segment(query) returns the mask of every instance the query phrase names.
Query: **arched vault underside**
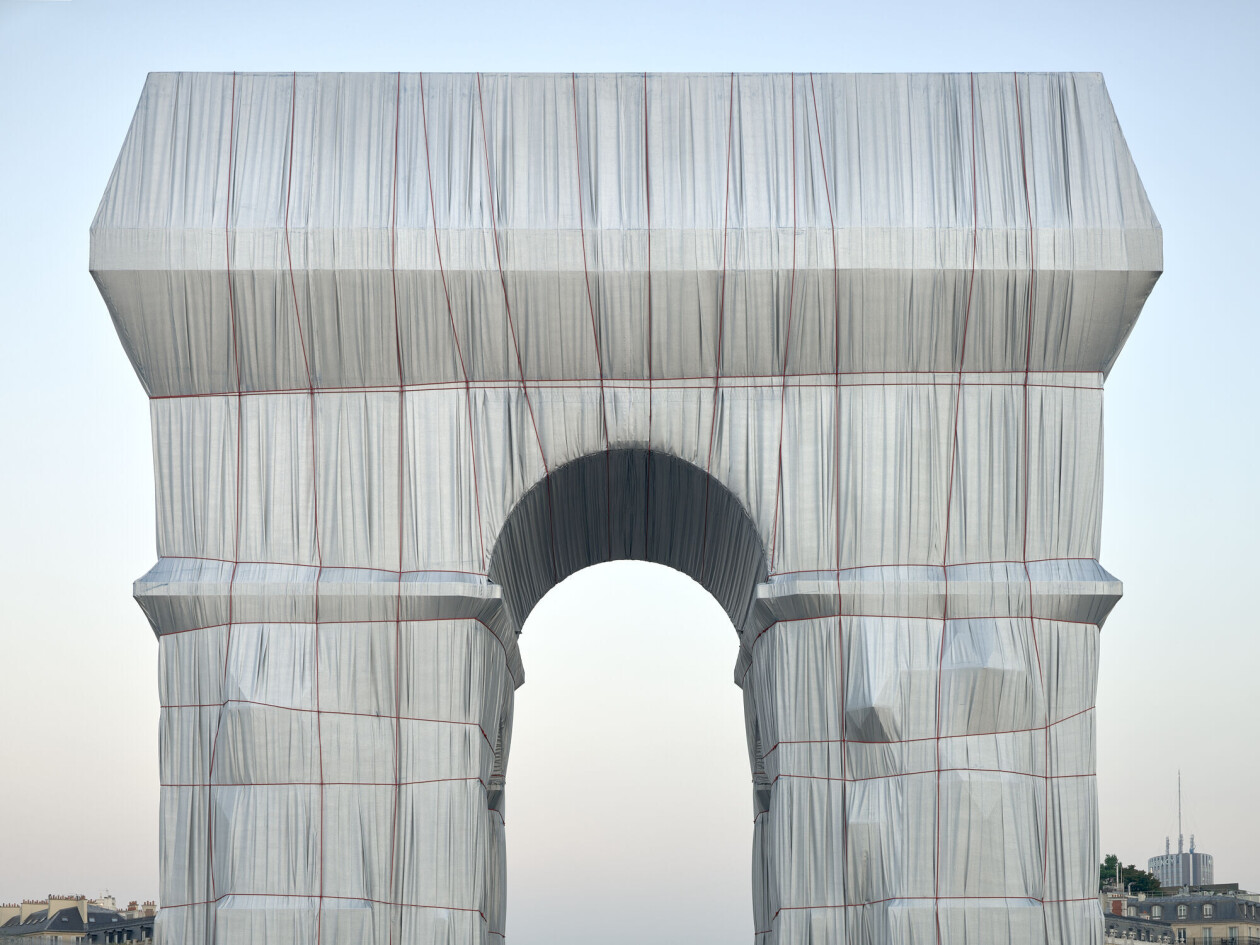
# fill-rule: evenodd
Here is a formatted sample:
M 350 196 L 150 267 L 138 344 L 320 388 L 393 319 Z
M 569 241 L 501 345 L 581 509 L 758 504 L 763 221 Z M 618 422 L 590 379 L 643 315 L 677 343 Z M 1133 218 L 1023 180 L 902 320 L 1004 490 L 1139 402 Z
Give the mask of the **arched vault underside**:
M 734 680 L 744 689 L 755 824 L 752 874 L 756 945 L 1101 943 L 1093 726 L 1099 630 L 1121 587 L 1098 563 L 1102 472 L 1102 385 L 1162 267 L 1160 233 L 1098 75 L 396 75 L 168 74 L 150 76 L 94 224 L 91 268 L 152 406 L 159 558 L 135 592 L 161 643 L 161 939 L 174 944 L 498 943 L 505 933 L 504 804 L 514 690 L 524 679 L 516 635 L 537 599 L 573 570 L 616 557 L 655 560 L 691 574 L 723 604 L 741 640 Z
M 502 588 L 504 604 L 514 626 L 521 627 L 534 605 L 558 582 L 584 568 L 611 560 L 644 560 L 673 567 L 698 581 L 722 606 L 737 628 L 751 626 L 756 590 L 767 578 L 767 557 L 757 526 L 734 494 L 700 468 L 668 454 L 640 449 L 620 449 L 589 455 L 560 467 L 526 494 L 509 515 L 495 545 L 488 570 L 489 579 Z

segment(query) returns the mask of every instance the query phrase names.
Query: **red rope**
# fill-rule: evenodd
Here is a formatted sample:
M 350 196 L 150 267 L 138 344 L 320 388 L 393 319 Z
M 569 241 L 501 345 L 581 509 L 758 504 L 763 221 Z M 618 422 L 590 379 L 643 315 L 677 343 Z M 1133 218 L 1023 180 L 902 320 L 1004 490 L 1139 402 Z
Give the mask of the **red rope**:
M 838 742 L 844 744 L 895 745 L 942 741 L 947 739 L 988 737 L 1004 735 L 1025 734 L 1045 731 L 1046 725 L 1021 729 L 963 733 L 954 735 L 927 736 L 901 739 L 869 740 L 851 739 L 825 739 L 781 740 L 762 755 L 767 757 L 782 745 L 813 744 L 834 744 Z M 1091 706 L 1049 723 L 1049 727 L 1055 727 L 1093 711 L 1096 707 Z
M 847 716 L 845 709 L 847 698 L 847 681 L 845 669 L 844 608 L 841 590 L 842 551 L 841 538 L 841 480 L 840 473 L 841 451 L 840 447 L 841 425 L 840 381 L 841 371 L 840 348 L 840 311 L 838 255 L 833 204 L 818 112 L 814 75 L 810 72 L 810 85 L 820 162 L 828 211 L 833 259 L 833 286 L 834 382 L 833 463 L 835 518 L 835 545 L 837 629 L 837 643 L 839 658 L 839 720 L 841 736 L 841 776 L 847 778 Z M 848 816 L 841 821 L 842 861 L 848 863 Z M 841 785 L 841 802 L 847 812 L 847 782 Z
M 833 613 L 797 618 L 777 620 L 759 632 L 747 648 L 751 654 L 757 642 L 771 630 L 784 625 L 837 617 L 900 620 L 918 620 L 937 619 L 910 614 L 864 613 L 853 613 L 837 614 Z M 1092 622 L 1039 616 L 1033 619 L 1041 622 L 1083 627 L 1098 627 Z M 1019 614 L 994 614 L 980 615 L 972 614 L 966 619 L 978 619 L 1013 620 L 1023 619 L 1025 615 Z
M 486 129 L 481 79 L 481 73 L 476 74 L 480 124 L 482 132 L 487 184 L 487 191 L 492 227 L 492 234 L 507 320 L 520 379 L 520 385 L 535 435 L 544 469 L 550 531 L 553 580 L 558 580 L 559 575 L 555 547 L 555 534 L 551 477 L 532 403 L 530 398 L 507 288 L 497 230 L 497 217 Z
M 1030 897 L 1010 896 L 897 896 L 874 900 L 857 903 L 796 906 L 782 906 L 773 918 L 777 919 L 780 912 L 820 909 L 841 909 L 860 908 L 892 902 L 915 901 L 993 901 L 1026 902 Z M 1095 896 L 1070 899 L 1048 900 L 1034 900 L 1043 904 L 1097 901 Z
M 782 375 L 770 375 L 724 375 L 716 379 L 711 376 L 692 376 L 656 378 L 655 390 L 698 390 L 712 383 L 740 389 L 780 388 Z M 866 377 L 890 373 L 899 377 L 922 376 L 934 378 L 930 380 L 880 380 L 863 383 L 847 382 L 845 387 L 913 387 L 957 386 L 951 371 L 947 380 L 936 379 L 944 373 L 935 371 L 889 372 L 856 372 L 837 372 L 841 378 Z M 544 378 L 533 382 L 534 389 L 572 390 L 598 383 L 598 378 Z M 793 385 L 802 388 L 831 387 L 836 372 L 793 373 L 786 375 Z M 236 390 L 150 395 L 149 401 L 236 397 Z M 326 393 L 389 393 L 397 390 L 397 386 L 365 385 L 324 386 L 317 389 Z M 458 381 L 437 381 L 406 384 L 404 388 L 408 393 L 445 392 L 463 385 Z M 1102 392 L 1102 386 L 1095 384 L 1063 384 L 1029 380 L 1027 387 L 1042 389 L 1084 390 Z M 240 397 L 253 397 L 307 394 L 308 387 L 261 389 L 239 392 Z M 469 379 L 471 387 L 480 390 L 518 389 L 519 382 Z M 607 389 L 643 389 L 645 380 L 632 378 L 604 378 Z M 1023 380 L 985 381 L 964 379 L 963 386 L 1024 387 Z M 969 376 L 988 376 L 1023 372 L 990 371 L 970 371 Z M 1091 372 L 1054 372 L 1055 376 L 1082 374 L 1097 376 Z M 807 379 L 828 377 L 826 382 L 810 384 Z
M 854 566 L 838 569 L 845 572 L 887 568 L 919 568 L 940 570 L 940 565 L 933 562 L 889 562 Z M 1001 565 L 1024 565 L 1023 559 L 1006 559 L 957 562 L 948 567 L 955 568 Z M 305 568 L 311 566 L 302 562 L 261 560 L 239 560 L 238 564 L 248 566 L 265 566 L 291 568 Z M 394 575 L 400 573 L 393 569 L 343 565 L 324 565 L 323 570 L 331 571 L 358 571 Z M 447 574 L 483 576 L 482 572 L 461 571 L 449 569 L 413 569 L 403 571 L 402 574 Z M 234 560 L 207 556 L 177 555 L 162 555 L 165 560 L 178 560 L 203 561 L 232 564 Z M 1034 559 L 1028 559 L 1027 564 L 1066 561 L 1096 561 L 1090 557 L 1071 556 Z M 831 569 L 812 569 L 808 570 L 778 572 L 774 577 L 781 578 L 799 574 L 811 574 L 830 573 Z
M 160 709 L 194 709 L 219 708 L 229 704 L 239 704 L 293 712 L 377 719 L 393 719 L 395 715 L 388 713 L 377 713 L 317 708 L 306 708 L 298 706 L 289 706 L 257 700 L 241 698 L 232 698 L 219 703 L 161 704 Z M 468 721 L 406 716 L 399 716 L 400 720 L 404 721 L 472 727 L 476 727 L 482 738 L 489 746 L 493 747 L 487 734 L 479 721 Z M 302 623 L 296 620 L 292 623 Z
M 394 763 L 393 795 L 391 824 L 389 885 L 391 898 L 398 899 L 395 888 L 396 844 L 402 783 L 401 766 L 401 665 L 402 661 L 401 634 L 402 621 L 401 606 L 403 567 L 403 471 L 405 436 L 405 397 L 398 307 L 396 273 L 396 232 L 398 164 L 401 88 L 401 73 L 397 73 L 396 80 L 395 126 L 394 132 L 390 230 L 390 269 L 398 377 L 399 409 L 398 434 L 398 574 L 396 602 L 394 660 L 395 664 Z M 391 914 L 389 941 L 393 943 L 394 918 Z
M 227 180 L 224 226 L 225 266 L 236 390 L 236 439 L 234 513 L 234 555 L 228 590 L 226 637 L 220 687 L 221 703 L 213 737 L 207 776 L 212 780 L 217 753 L 217 744 L 222 727 L 223 708 L 226 704 L 226 687 L 232 637 L 234 592 L 234 585 L 240 557 L 240 509 L 243 415 L 242 410 L 240 361 L 231 266 L 231 229 L 232 173 L 234 156 L 236 72 L 233 71 L 229 109 Z M 207 841 L 209 882 L 211 895 L 216 896 L 214 857 L 214 809 L 212 789 L 207 789 Z M 213 942 L 217 915 L 214 909 L 208 913 L 208 940 Z
M 188 788 L 211 787 L 236 787 L 240 788 L 312 786 L 325 786 L 366 787 L 395 787 L 395 781 L 335 781 L 331 782 L 315 781 L 287 781 L 265 782 L 258 781 L 238 782 L 227 782 L 218 781 L 211 783 L 162 783 L 162 787 Z M 401 782 L 403 786 L 412 786 L 428 784 L 477 781 L 485 788 L 485 782 L 478 776 L 474 776 L 427 779 Z
M 775 776 L 774 782 L 781 778 L 855 783 L 936 774 L 956 772 L 968 772 L 1000 774 L 1040 779 L 1045 779 L 1047 775 L 1008 769 L 969 767 L 946 767 L 851 778 L 840 778 L 818 775 L 783 773 Z M 1057 775 L 1049 776 L 1053 779 L 1070 779 L 1093 778 L 1097 774 L 1090 773 Z M 933 896 L 937 899 L 948 899 L 952 897 Z
M 320 900 L 317 914 L 316 943 L 322 941 L 322 925 L 324 874 L 323 848 L 325 829 L 325 804 L 323 755 L 322 750 L 322 715 L 320 711 L 320 633 L 319 594 L 323 568 L 318 512 L 319 505 L 317 487 L 318 478 L 316 405 L 316 395 L 303 333 L 291 254 L 290 215 L 296 108 L 296 71 L 292 77 L 289 151 L 287 164 L 284 221 L 285 246 L 293 304 L 294 320 L 301 346 L 309 396 L 309 422 L 311 441 L 311 463 L 314 541 L 318 568 L 313 596 L 314 624 L 314 681 L 318 761 L 320 780 L 319 802 L 320 810 L 320 851 L 319 872 Z
M 647 280 L 647 353 L 648 375 L 648 420 L 647 457 L 645 479 L 645 558 L 649 553 L 651 510 L 651 473 L 652 463 L 653 393 L 653 324 L 651 258 L 651 236 L 652 230 L 651 207 L 650 168 L 647 72 L 643 76 L 644 110 L 644 166 L 647 254 L 646 276 Z
M 777 466 L 772 531 L 770 546 L 771 557 L 769 572 L 774 574 L 777 551 L 777 530 L 783 470 L 783 447 L 786 397 L 797 259 L 797 173 L 795 123 L 795 93 L 794 74 L 791 75 L 790 108 L 791 119 L 790 126 L 792 218 L 792 257 L 786 333 L 782 365 L 782 388 L 780 402 L 779 432 L 777 456 Z
M 733 139 L 733 119 L 735 75 L 732 71 L 730 76 L 727 155 L 726 162 L 723 233 L 718 322 L 711 422 L 706 470 L 704 513 L 699 578 L 702 584 L 707 551 L 708 523 L 710 499 L 710 486 L 712 479 L 712 464 L 718 409 L 718 390 L 721 372 L 727 269 L 727 252 L 729 221 L 729 202 Z
M 511 662 L 508 653 L 507 646 L 492 627 L 475 617 L 462 617 L 458 618 L 442 617 L 433 617 L 429 618 L 408 618 L 401 622 L 406 624 L 447 622 L 456 621 L 470 621 L 484 627 L 498 643 L 504 654 L 505 662 L 510 668 Z M 173 631 L 162 636 L 172 636 L 218 628 L 226 625 L 218 624 L 197 627 L 184 630 Z M 378 624 L 389 621 L 369 620 L 339 620 L 329 622 L 332 623 L 350 625 Z M 309 621 L 297 621 L 269 620 L 265 622 L 269 626 L 292 624 L 309 625 Z
M 470 381 L 453 315 L 453 308 L 445 274 L 437 222 L 437 206 L 435 201 L 432 177 L 423 73 L 419 73 L 420 103 L 425 154 L 425 163 L 436 254 L 448 314 L 448 318 L 464 384 L 469 435 L 469 441 L 479 545 L 482 569 L 486 568 L 484 537 L 479 497 L 477 466 Z
M 1028 564 L 1028 536 L 1030 473 L 1029 377 L 1031 361 L 1032 325 L 1036 285 L 1035 236 L 1032 213 L 1018 73 L 1013 74 L 1019 135 L 1021 168 L 1029 237 L 1029 273 L 1023 394 L 1024 436 L 1023 462 L 1024 470 L 1022 551 L 1029 592 L 1029 621 L 1042 689 L 1042 699 L 1048 721 L 1049 715 L 1049 699 L 1036 629 L 1036 618 L 1032 579 Z M 1051 803 L 1050 780 L 1051 757 L 1048 724 L 1045 735 L 1043 856 L 1042 894 L 1044 898 L 1048 881 L 1049 839 L 1049 815 Z
M 575 174 L 579 223 L 586 292 L 594 345 L 594 350 L 599 380 L 601 416 L 605 443 L 607 554 L 608 558 L 612 559 L 612 506 L 610 456 L 611 445 L 609 436 L 604 378 L 600 340 L 594 309 L 587 255 L 585 236 L 581 163 L 580 131 L 578 119 L 577 104 L 576 73 L 571 73 L 571 81 L 575 144 Z
M 973 215 L 971 264 L 960 349 L 957 384 L 946 495 L 946 509 L 941 566 L 944 577 L 944 587 L 938 667 L 936 679 L 935 749 L 937 773 L 934 854 L 934 892 L 937 902 L 934 912 L 937 942 L 941 942 L 939 905 L 940 895 L 940 830 L 941 826 L 940 799 L 941 792 L 942 684 L 945 645 L 949 626 L 949 545 L 952 505 L 952 493 L 958 449 L 958 429 L 962 397 L 962 382 L 974 286 L 978 240 L 978 202 L 977 165 L 975 145 L 975 111 L 974 72 L 969 77 L 970 122 L 971 128 L 971 171 Z
M 486 917 L 481 910 L 468 907 L 415 903 L 376 899 L 364 896 L 343 896 L 330 894 L 324 896 L 325 899 L 365 903 L 395 907 L 421 909 L 436 909 L 453 912 L 476 913 L 485 921 Z M 162 905 L 162 909 L 172 909 L 187 908 L 206 905 L 215 905 L 223 899 L 229 897 L 300 899 L 316 898 L 313 894 L 291 893 L 234 892 L 219 895 L 212 899 L 168 905 Z

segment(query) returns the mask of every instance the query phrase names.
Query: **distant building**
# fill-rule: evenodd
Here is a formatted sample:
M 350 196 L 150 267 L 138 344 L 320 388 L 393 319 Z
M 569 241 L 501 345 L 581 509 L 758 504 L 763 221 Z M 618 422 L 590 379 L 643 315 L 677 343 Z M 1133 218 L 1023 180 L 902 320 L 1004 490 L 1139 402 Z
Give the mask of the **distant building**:
M 1109 945 L 1131 941 L 1165 943 L 1174 943 L 1174 933 L 1171 923 L 1147 918 L 1109 913 L 1104 916 L 1105 940 Z
M 148 902 L 141 908 L 133 902 L 126 912 L 117 910 L 115 900 L 107 895 L 95 900 L 79 895 L 51 895 L 44 900 L 26 900 L 19 904 L 0 904 L 0 943 L 15 940 L 20 942 L 43 943 L 124 942 L 152 940 L 156 903 Z
M 89 931 L 80 941 L 84 943 L 116 943 L 150 941 L 154 938 L 155 912 L 150 914 L 131 917 L 125 917 L 115 924 L 105 926 Z
M 1195 889 L 1183 894 L 1175 893 L 1155 896 L 1121 897 L 1108 897 L 1105 906 L 1108 941 L 1112 941 L 1113 926 L 1119 932 L 1118 918 L 1170 924 L 1173 945 L 1260 945 L 1260 902 L 1252 895 L 1232 884 L 1222 884 L 1206 889 Z M 1148 941 L 1160 941 L 1160 939 L 1138 939 Z
M 1182 840 L 1179 836 L 1179 849 L 1177 853 L 1170 853 L 1170 840 L 1166 838 L 1166 854 L 1148 858 L 1148 870 L 1158 878 L 1163 887 L 1186 887 L 1210 885 L 1214 882 L 1213 856 L 1195 851 L 1195 835 L 1191 834 L 1189 853 L 1182 850 Z

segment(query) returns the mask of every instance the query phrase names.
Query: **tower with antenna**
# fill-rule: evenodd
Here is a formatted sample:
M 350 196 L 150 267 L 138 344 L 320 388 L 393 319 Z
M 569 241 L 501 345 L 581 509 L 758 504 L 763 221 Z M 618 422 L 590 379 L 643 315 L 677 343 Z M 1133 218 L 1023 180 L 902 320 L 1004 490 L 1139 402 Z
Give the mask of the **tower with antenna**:
M 1176 854 L 1170 852 L 1170 838 L 1165 837 L 1165 854 L 1148 858 L 1148 870 L 1158 878 L 1162 887 L 1167 888 L 1191 887 L 1209 885 L 1214 882 L 1214 870 L 1212 855 L 1196 852 L 1195 835 L 1191 834 L 1189 852 L 1184 849 L 1182 786 L 1181 772 L 1178 771 L 1177 811 L 1178 847 Z

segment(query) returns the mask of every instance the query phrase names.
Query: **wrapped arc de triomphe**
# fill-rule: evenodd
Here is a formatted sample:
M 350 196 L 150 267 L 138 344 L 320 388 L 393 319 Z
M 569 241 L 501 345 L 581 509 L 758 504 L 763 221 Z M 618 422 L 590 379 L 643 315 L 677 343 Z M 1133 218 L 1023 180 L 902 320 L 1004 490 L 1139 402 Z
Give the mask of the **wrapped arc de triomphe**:
M 1100 628 L 1121 587 L 1099 564 L 1103 382 L 1161 270 L 1161 236 L 1099 75 L 447 75 L 391 74 L 163 74 L 150 76 L 92 230 L 91 268 L 152 406 L 159 560 L 134 590 L 161 643 L 161 941 L 231 945 L 497 943 L 505 933 L 504 792 L 515 688 L 524 680 L 516 637 L 533 604 L 566 575 L 606 559 L 648 559 L 690 574 L 722 603 L 742 641 L 734 678 L 744 691 L 756 829 L 751 865 L 756 944 L 1100 943 L 1094 704 Z

